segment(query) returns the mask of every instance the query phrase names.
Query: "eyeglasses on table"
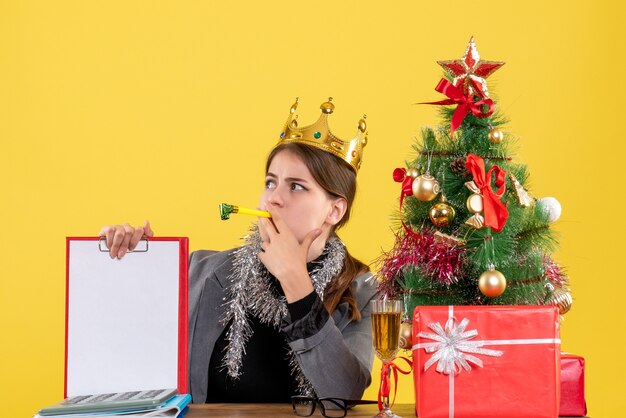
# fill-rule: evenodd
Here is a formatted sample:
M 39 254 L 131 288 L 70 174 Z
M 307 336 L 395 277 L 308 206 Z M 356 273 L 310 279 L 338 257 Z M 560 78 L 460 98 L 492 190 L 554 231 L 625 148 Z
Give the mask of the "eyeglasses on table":
M 376 404 L 379 402 L 372 400 L 348 400 L 340 398 L 321 398 L 306 396 L 292 396 L 292 403 L 293 413 L 298 416 L 305 417 L 313 415 L 317 407 L 318 407 L 322 416 L 328 418 L 342 418 L 347 415 L 348 409 L 356 405 L 371 404 Z

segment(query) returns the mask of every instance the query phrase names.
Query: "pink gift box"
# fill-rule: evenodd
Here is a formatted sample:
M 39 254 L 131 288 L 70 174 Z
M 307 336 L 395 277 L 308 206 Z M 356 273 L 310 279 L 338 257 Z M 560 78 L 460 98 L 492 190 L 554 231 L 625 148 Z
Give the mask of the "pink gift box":
M 584 368 L 585 362 L 583 357 L 567 353 L 561 353 L 561 391 L 560 410 L 559 414 L 562 416 L 585 416 L 587 413 L 584 391 Z

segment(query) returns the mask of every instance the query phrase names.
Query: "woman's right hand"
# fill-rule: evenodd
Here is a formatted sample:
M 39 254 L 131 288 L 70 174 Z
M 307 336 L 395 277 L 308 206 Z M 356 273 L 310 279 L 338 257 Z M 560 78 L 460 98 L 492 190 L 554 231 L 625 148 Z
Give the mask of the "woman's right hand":
M 99 234 L 100 237 L 106 237 L 106 244 L 109 249 L 110 257 L 121 259 L 128 251 L 132 251 L 143 237 L 152 237 L 154 234 L 150 226 L 149 221 L 145 221 L 143 226 L 134 227 L 126 223 L 122 225 L 118 225 L 104 226 L 101 230 Z

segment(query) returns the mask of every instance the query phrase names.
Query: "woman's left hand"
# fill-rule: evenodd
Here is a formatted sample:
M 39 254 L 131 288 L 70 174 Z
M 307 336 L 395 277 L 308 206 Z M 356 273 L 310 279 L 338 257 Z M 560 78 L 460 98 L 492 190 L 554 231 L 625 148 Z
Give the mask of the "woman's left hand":
M 258 226 L 263 241 L 262 250 L 258 255 L 261 261 L 272 275 L 276 277 L 279 281 L 289 304 L 309 295 L 314 289 L 306 267 L 309 250 L 313 242 L 323 232 L 319 228 L 311 231 L 306 235 L 302 243 L 298 241 L 288 226 L 270 207 L 268 210 L 272 216 L 271 220 L 266 218 L 259 218 Z

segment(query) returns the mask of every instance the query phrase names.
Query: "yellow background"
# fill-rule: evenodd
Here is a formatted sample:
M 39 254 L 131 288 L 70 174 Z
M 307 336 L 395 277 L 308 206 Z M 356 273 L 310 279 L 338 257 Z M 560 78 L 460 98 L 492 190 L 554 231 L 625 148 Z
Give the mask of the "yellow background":
M 433 90 L 443 72 L 434 61 L 460 58 L 472 34 L 483 58 L 508 62 L 490 80 L 502 111 L 511 119 L 506 129 L 520 137 L 519 158 L 530 166 L 533 195 L 558 197 L 564 213 L 556 225 L 562 239 L 556 258 L 567 267 L 576 300 L 562 327 L 563 349 L 587 357 L 587 397 L 592 417 L 620 417 L 626 405 L 623 380 L 626 373 L 623 264 L 623 140 L 624 55 L 622 2 L 534 1 L 518 2 L 416 1 L 404 2 L 347 2 L 17 1 L 0 3 L 0 302 L 0 394 L 3 416 L 26 417 L 63 396 L 65 236 L 95 235 L 104 224 L 151 220 L 157 234 L 190 236 L 191 248 L 225 249 L 237 244 L 251 219 L 240 217 L 221 223 L 216 212 L 219 201 L 255 206 L 262 188 L 264 158 L 276 140 L 295 96 L 300 96 L 300 121 L 316 119 L 319 104 L 332 94 L 337 108 L 331 122 L 335 133 L 344 138 L 355 133 L 358 118 L 366 112 L 370 132 L 353 219 L 342 235 L 355 256 L 370 262 L 393 243 L 390 216 L 396 208 L 399 186 L 391 180 L 391 171 L 412 156 L 412 138 L 421 126 L 438 124 L 436 108 L 411 104 L 443 98 Z M 412 402 L 412 380 L 402 379 L 397 402 Z M 365 395 L 375 397 L 375 383 Z

